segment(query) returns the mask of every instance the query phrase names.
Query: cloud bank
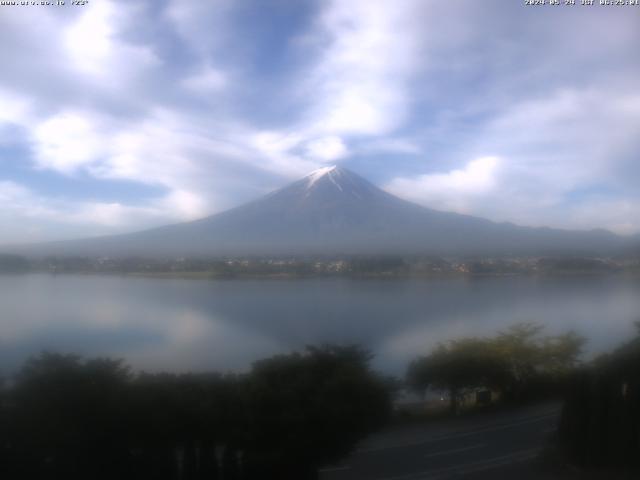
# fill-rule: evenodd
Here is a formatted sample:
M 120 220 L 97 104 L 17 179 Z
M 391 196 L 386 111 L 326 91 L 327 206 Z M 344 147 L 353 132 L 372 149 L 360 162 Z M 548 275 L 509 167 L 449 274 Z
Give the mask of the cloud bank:
M 122 232 L 197 218 L 242 203 L 326 164 L 340 162 L 380 184 L 393 193 L 426 206 L 524 224 L 576 228 L 607 228 L 623 233 L 640 233 L 640 97 L 635 80 L 640 74 L 640 60 L 632 47 L 640 41 L 640 8 L 581 7 L 537 10 L 502 1 L 440 3 L 400 0 L 285 2 L 194 2 L 142 0 L 133 4 L 105 0 L 82 7 L 2 7 L 0 18 L 0 194 L 4 207 L 0 212 L 0 244 Z

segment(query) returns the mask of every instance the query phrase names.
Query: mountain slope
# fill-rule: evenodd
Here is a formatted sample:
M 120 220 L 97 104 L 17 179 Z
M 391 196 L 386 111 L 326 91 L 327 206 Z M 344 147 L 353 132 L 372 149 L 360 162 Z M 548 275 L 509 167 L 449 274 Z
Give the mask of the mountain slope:
M 51 253 L 94 255 L 147 255 L 151 256 L 180 255 L 187 256 L 204 255 L 327 254 L 346 253 L 381 254 L 385 253 L 466 254 L 493 254 L 612 253 L 623 246 L 624 239 L 605 231 L 573 231 L 520 227 L 510 224 L 501 224 L 474 217 L 431 210 L 403 200 L 383 191 L 349 170 L 337 167 L 327 167 L 315 171 L 306 177 L 264 197 L 234 209 L 193 222 L 171 225 L 132 234 L 50 244 L 44 249 Z

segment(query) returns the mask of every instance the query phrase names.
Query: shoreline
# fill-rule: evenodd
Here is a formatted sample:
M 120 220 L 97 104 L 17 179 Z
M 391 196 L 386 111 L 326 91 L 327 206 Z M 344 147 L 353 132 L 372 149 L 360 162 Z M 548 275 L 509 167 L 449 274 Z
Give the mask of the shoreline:
M 640 278 L 640 271 L 630 270 L 606 271 L 602 272 L 584 271 L 544 271 L 492 273 L 451 272 L 445 273 L 373 273 L 369 274 L 357 273 L 298 274 L 294 273 L 270 273 L 266 274 L 252 273 L 233 273 L 235 274 L 196 271 L 136 272 L 93 271 L 85 270 L 56 272 L 40 270 L 18 272 L 0 272 L 3 276 L 32 274 L 57 276 L 77 275 L 140 278 L 199 280 L 302 280 L 313 279 L 386 280 L 433 279 L 468 278 L 493 278 L 538 277 L 542 278 L 593 277 L 625 276 L 635 278 Z

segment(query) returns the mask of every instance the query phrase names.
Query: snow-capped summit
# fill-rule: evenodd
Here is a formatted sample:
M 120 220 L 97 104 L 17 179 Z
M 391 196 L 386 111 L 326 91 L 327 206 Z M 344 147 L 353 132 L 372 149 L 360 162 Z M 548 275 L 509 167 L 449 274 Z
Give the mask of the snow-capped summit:
M 295 182 L 281 191 L 289 191 L 290 194 L 300 194 L 301 198 L 306 200 L 312 197 L 314 201 L 331 202 L 335 201 L 343 197 L 350 197 L 353 199 L 365 200 L 373 196 L 388 195 L 362 178 L 349 170 L 335 165 L 331 166 L 323 167 L 313 171 L 298 182 Z
M 389 253 L 444 254 L 519 254 L 586 251 L 599 252 L 612 251 L 622 240 L 609 232 L 579 232 L 521 227 L 509 224 L 500 224 L 478 218 L 428 209 L 398 198 L 380 189 L 350 170 L 335 165 L 321 168 L 292 184 L 247 204 L 197 221 L 172 225 L 132 234 L 59 243 L 49 247 L 48 252 L 113 256 L 132 255 L 161 256 L 172 255 L 189 256 L 212 255 L 333 254 L 385 254 Z
M 323 167 L 313 171 L 304 178 L 308 178 L 308 186 L 311 187 L 318 180 L 324 176 L 329 175 L 327 176 L 331 177 L 332 172 L 336 171 L 336 174 L 340 174 L 338 168 L 335 164 L 331 166 Z

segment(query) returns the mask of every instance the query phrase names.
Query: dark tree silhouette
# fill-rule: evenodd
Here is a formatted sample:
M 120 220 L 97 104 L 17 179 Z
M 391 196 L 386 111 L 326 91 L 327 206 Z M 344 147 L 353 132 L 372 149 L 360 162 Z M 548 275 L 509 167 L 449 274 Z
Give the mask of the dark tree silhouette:
M 0 389 L 0 461 L 9 478 L 60 479 L 215 479 L 313 479 L 319 466 L 347 454 L 363 436 L 383 423 L 390 411 L 390 395 L 385 383 L 368 368 L 370 356 L 358 347 L 320 347 L 309 347 L 304 353 L 279 356 L 258 362 L 246 375 L 194 374 L 133 374 L 121 361 L 109 359 L 85 360 L 77 356 L 46 353 L 28 360 L 17 374 L 11 389 Z
M 583 369 L 573 377 L 562 411 L 559 433 L 561 447 L 569 460 L 583 467 L 616 468 L 629 471 L 629 478 L 637 478 L 640 473 L 640 324 L 637 336 L 610 354 L 602 356 L 591 365 Z
M 127 462 L 126 444 L 123 440 L 127 430 L 125 404 L 123 400 L 130 377 L 129 370 L 121 362 L 107 359 L 97 359 L 84 362 L 77 356 L 44 353 L 38 357 L 27 361 L 18 375 L 10 398 L 13 433 L 12 447 L 16 450 L 15 467 L 27 469 L 33 476 L 78 478 L 89 475 L 95 478 L 103 478 Z
M 248 397 L 252 436 L 247 454 L 250 469 L 258 478 L 258 472 L 262 472 L 261 478 L 296 479 L 315 478 L 319 466 L 339 459 L 348 453 L 363 436 L 381 426 L 390 414 L 390 403 L 388 390 L 383 380 L 372 373 L 368 366 L 371 354 L 359 348 L 326 346 L 319 348 L 310 347 L 302 354 L 283 355 L 255 363 L 248 380 Z

